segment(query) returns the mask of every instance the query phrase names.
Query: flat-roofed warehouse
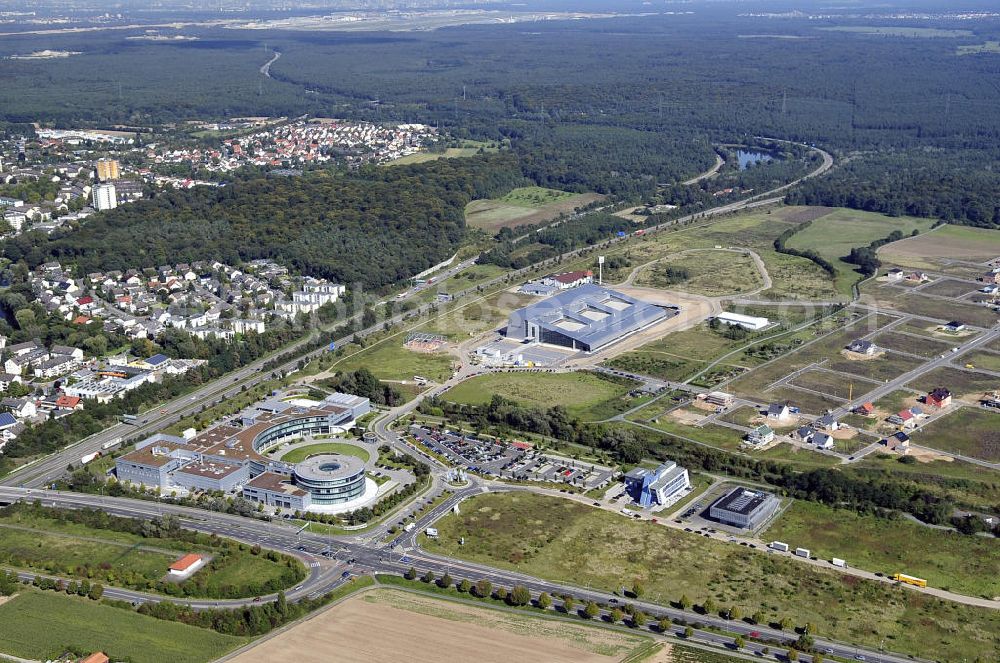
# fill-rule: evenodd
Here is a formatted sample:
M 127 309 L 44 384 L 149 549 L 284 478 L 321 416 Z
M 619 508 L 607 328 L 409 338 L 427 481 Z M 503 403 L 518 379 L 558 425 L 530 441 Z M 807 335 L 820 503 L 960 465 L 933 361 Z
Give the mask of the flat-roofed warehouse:
M 768 519 L 780 506 L 780 501 L 775 495 L 762 491 L 740 487 L 736 487 L 710 506 L 709 517 L 722 523 L 740 528 L 755 529 Z
M 511 313 L 508 320 L 506 338 L 557 345 L 589 352 L 593 352 L 677 313 L 676 309 L 669 309 L 644 302 L 619 292 L 593 284 L 587 284 L 563 292 Z

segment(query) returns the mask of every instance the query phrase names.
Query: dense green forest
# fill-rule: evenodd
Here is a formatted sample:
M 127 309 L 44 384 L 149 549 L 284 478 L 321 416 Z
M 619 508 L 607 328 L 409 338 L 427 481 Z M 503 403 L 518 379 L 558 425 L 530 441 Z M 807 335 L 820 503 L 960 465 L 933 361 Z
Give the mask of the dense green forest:
M 787 201 L 794 204 L 842 206 L 899 216 L 905 215 L 938 218 L 951 222 L 984 227 L 1000 227 L 1000 204 L 995 193 L 1000 189 L 1000 173 L 995 169 L 1000 160 L 1000 150 L 949 150 L 924 148 L 901 151 L 886 151 L 851 159 L 824 177 L 808 181 L 788 194 Z
M 304 177 L 278 177 L 236 181 L 225 187 L 176 190 L 98 215 L 78 227 L 56 234 L 29 233 L 6 242 L 3 255 L 15 262 L 24 259 L 30 267 L 52 259 L 75 263 L 82 272 L 140 267 L 203 259 L 233 263 L 260 258 L 276 259 L 301 272 L 373 290 L 392 285 L 451 256 L 464 234 L 464 206 L 472 199 L 501 195 L 524 181 L 512 155 L 503 153 L 389 169 L 372 168 L 350 175 L 323 171 Z

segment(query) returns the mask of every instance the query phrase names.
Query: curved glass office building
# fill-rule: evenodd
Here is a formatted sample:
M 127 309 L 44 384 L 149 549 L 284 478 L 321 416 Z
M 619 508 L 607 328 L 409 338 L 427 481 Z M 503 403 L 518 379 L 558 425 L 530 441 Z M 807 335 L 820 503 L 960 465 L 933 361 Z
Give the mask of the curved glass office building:
M 365 493 L 365 463 L 355 457 L 336 454 L 323 454 L 315 456 L 295 465 L 293 472 L 295 485 L 309 492 L 312 504 L 317 506 L 338 504 L 356 499 Z

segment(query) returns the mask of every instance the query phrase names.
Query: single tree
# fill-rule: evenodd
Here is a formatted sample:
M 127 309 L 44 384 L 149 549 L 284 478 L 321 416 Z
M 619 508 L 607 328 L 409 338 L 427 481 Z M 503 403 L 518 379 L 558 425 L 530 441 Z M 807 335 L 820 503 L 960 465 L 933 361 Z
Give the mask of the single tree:
M 609 616 L 612 624 L 617 623 L 621 621 L 623 617 L 623 613 L 620 609 L 616 608 L 611 611 Z
M 529 604 L 531 600 L 531 594 L 529 589 L 522 585 L 517 585 L 512 590 L 510 596 L 510 602 L 516 606 L 524 606 Z
M 666 633 L 670 630 L 671 626 L 671 622 L 668 618 L 664 617 L 659 620 L 657 626 L 657 630 L 661 633 Z
M 779 625 L 781 629 L 786 630 L 792 628 L 794 624 L 792 620 L 787 617 L 785 617 L 780 620 Z
M 692 607 L 692 602 L 690 598 L 685 594 L 680 597 L 679 604 L 683 610 L 688 610 Z
M 756 611 L 751 617 L 751 621 L 755 624 L 761 624 L 766 622 L 766 615 L 761 611 Z
M 404 575 L 405 578 L 409 580 L 416 580 L 418 573 L 414 567 L 410 567 L 410 568 Z
M 483 598 L 488 598 L 492 592 L 492 584 L 489 580 L 481 579 L 475 584 L 475 592 L 478 597 Z
M 734 645 L 737 650 L 741 650 L 745 647 L 746 643 L 744 636 L 738 634 L 734 639 Z
M 644 586 L 642 582 L 638 580 L 633 583 L 632 592 L 635 598 L 639 598 L 643 595 L 645 590 Z
M 536 606 L 546 611 L 552 604 L 552 600 L 550 596 L 547 592 L 542 592 L 538 597 L 536 601 Z
M 715 601 L 709 596 L 703 603 L 703 609 L 706 614 L 711 614 L 715 612 L 717 608 Z
M 422 578 L 422 582 L 429 584 L 434 582 L 436 575 L 429 569 Z
M 644 612 L 640 610 L 636 610 L 633 614 L 630 621 L 633 627 L 639 628 L 643 627 L 647 621 L 647 617 Z
M 438 586 L 442 588 L 449 588 L 453 583 L 453 579 L 447 571 L 438 581 Z
M 684 630 L 684 635 L 685 639 L 689 639 L 693 638 L 694 634 L 694 630 L 691 626 L 687 626 Z
M 575 599 L 571 596 L 566 595 L 563 599 L 562 605 L 563 609 L 566 614 L 572 614 L 575 604 Z
M 467 579 L 463 579 L 458 585 L 458 591 L 465 593 L 469 593 L 472 587 L 471 582 Z
M 591 601 L 586 606 L 583 612 L 584 616 L 590 619 L 594 618 L 600 614 L 600 609 L 595 602 Z
M 508 597 L 508 592 L 506 588 L 502 587 L 498 587 L 495 591 L 495 599 L 502 601 L 506 601 Z
M 789 648 L 786 655 L 787 660 L 794 662 L 798 660 L 798 651 L 793 648 Z
M 743 614 L 741 609 L 737 606 L 734 606 L 729 609 L 728 614 L 729 619 L 734 620 L 738 620 L 742 618 Z

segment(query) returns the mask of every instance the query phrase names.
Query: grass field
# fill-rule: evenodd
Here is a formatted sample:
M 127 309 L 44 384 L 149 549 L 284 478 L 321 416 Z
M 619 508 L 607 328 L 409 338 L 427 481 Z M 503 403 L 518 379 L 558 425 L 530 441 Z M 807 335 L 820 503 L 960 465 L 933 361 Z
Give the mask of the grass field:
M 481 149 L 488 152 L 497 151 L 498 147 L 496 144 L 474 141 L 464 141 L 461 147 L 448 147 L 442 152 L 437 152 L 423 151 L 408 155 L 395 160 L 386 165 L 392 166 L 397 165 L 406 165 L 420 163 L 437 160 L 443 158 L 453 158 L 473 156 L 478 153 Z
M 912 442 L 919 445 L 993 462 L 1000 462 L 1000 414 L 976 408 L 963 408 L 930 423 L 912 436 Z
M 456 343 L 482 333 L 505 326 L 506 322 L 511 311 L 523 307 L 536 300 L 535 297 L 503 291 L 480 300 L 458 307 L 420 327 L 418 331 L 444 335 Z
M 353 345 L 347 346 L 345 356 L 333 363 L 330 371 L 353 371 L 364 366 L 373 372 L 378 378 L 388 380 L 412 380 L 416 374 L 434 381 L 443 381 L 451 375 L 454 357 L 443 352 L 429 353 L 412 352 L 402 346 L 406 334 L 400 334 L 381 341 L 359 352 L 360 348 Z
M 933 295 L 949 297 L 958 297 L 978 290 L 978 286 L 967 282 L 954 279 L 944 278 L 921 289 L 921 292 Z
M 814 220 L 810 226 L 794 234 L 786 243 L 787 247 L 801 250 L 812 249 L 817 251 L 837 268 L 836 289 L 843 295 L 851 295 L 851 287 L 861 276 L 855 272 L 857 267 L 840 259 L 849 254 L 852 248 L 866 246 L 873 241 L 884 238 L 897 229 L 907 236 L 914 230 L 927 231 L 932 225 L 932 220 L 907 217 L 890 217 L 880 214 L 855 210 L 835 209 L 828 214 Z
M 611 663 L 625 660 L 649 647 L 652 640 L 639 634 L 599 628 L 595 626 L 487 607 L 426 594 L 382 587 L 355 596 L 234 658 L 234 663 L 253 663 L 264 660 L 274 663 L 300 663 L 305 660 L 335 660 L 339 663 L 367 663 L 371 661 L 404 661 L 415 663 L 436 663 L 443 660 L 506 663 L 512 660 L 530 660 L 557 663 Z
M 987 229 L 953 225 L 943 225 L 928 233 L 923 234 L 915 238 L 909 238 L 881 247 L 878 254 L 884 262 L 922 269 L 936 267 L 938 258 L 947 258 L 975 262 L 981 262 L 1000 256 L 1000 233 Z
M 606 418 L 626 409 L 631 401 L 626 395 L 634 387 L 604 378 L 598 374 L 586 372 L 560 373 L 530 372 L 492 373 L 471 378 L 448 390 L 442 397 L 449 401 L 462 404 L 488 404 L 495 393 L 525 405 L 545 409 L 558 405 L 565 407 L 570 416 L 593 420 Z
M 523 225 L 533 225 L 554 220 L 562 214 L 571 213 L 577 208 L 603 198 L 598 194 L 578 194 L 533 186 L 517 188 L 498 199 L 474 200 L 467 205 L 465 211 L 466 222 L 470 227 L 483 229 L 489 232 L 496 232 L 502 228 Z
M 107 606 L 85 599 L 52 592 L 27 589 L 16 597 L 0 606 L 0 652 L 34 660 L 44 660 L 61 654 L 68 649 L 105 652 L 115 661 L 128 660 L 134 663 L 200 663 L 213 660 L 246 643 L 247 639 L 223 635 L 205 629 L 137 614 L 131 611 Z
M 950 350 L 953 346 L 944 340 L 938 340 L 928 337 L 917 337 L 913 335 L 901 333 L 894 330 L 877 335 L 872 341 L 878 346 L 892 350 L 914 354 L 927 358 L 932 358 Z
M 259 584 L 283 578 L 284 565 L 238 548 L 220 549 L 173 539 L 147 538 L 134 534 L 90 527 L 40 515 L 20 509 L 0 516 L 0 563 L 13 567 L 31 569 L 69 578 L 89 577 L 92 581 L 130 586 L 156 592 L 159 581 L 165 576 L 169 565 L 184 553 L 201 552 L 216 556 L 212 563 L 183 583 L 190 596 L 219 596 L 218 592 L 225 590 L 225 595 L 253 596 L 261 593 Z
M 292 450 L 287 452 L 280 457 L 280 460 L 290 463 L 298 463 L 313 455 L 322 454 L 338 454 L 352 456 L 356 457 L 367 463 L 370 459 L 370 455 L 367 450 L 357 445 L 333 442 L 324 442 L 301 447 Z
M 966 354 L 961 356 L 961 361 L 965 363 L 971 364 L 976 367 L 982 369 L 996 372 L 1000 372 L 1000 353 L 981 351 Z
M 905 386 L 921 391 L 928 392 L 937 387 L 946 387 L 954 394 L 960 397 L 964 396 L 974 400 L 985 392 L 1000 388 L 1000 378 L 989 374 L 966 370 L 945 367 L 936 369 L 915 379 Z
M 954 660 L 976 656 L 1000 646 L 1000 612 L 961 606 L 895 587 L 798 564 L 793 560 L 704 538 L 553 497 L 534 495 L 484 494 L 464 502 L 462 513 L 448 515 L 438 523 L 439 538 L 422 543 L 430 551 L 506 567 L 550 579 L 610 590 L 643 580 L 646 600 L 662 603 L 678 600 L 685 593 L 698 604 L 710 595 L 720 607 L 737 605 L 748 615 L 761 610 L 769 621 L 789 615 L 796 623 L 815 622 L 819 635 L 877 647 L 884 637 L 886 648 L 931 658 Z
M 993 597 L 1000 595 L 1000 556 L 995 554 L 996 540 L 933 529 L 905 520 L 889 520 L 872 516 L 863 516 L 845 509 L 836 509 L 810 502 L 796 501 L 766 531 L 767 540 L 780 540 L 794 547 L 805 547 L 821 559 L 842 558 L 855 567 L 888 574 L 902 572 L 926 579 L 929 585 L 973 596 Z
M 792 385 L 821 392 L 840 399 L 849 399 L 853 393 L 859 394 L 874 387 L 878 383 L 858 378 L 852 379 L 839 374 L 818 370 L 810 370 L 798 375 L 790 381 Z
M 731 251 L 699 250 L 649 266 L 640 273 L 636 281 L 636 285 L 678 290 L 708 296 L 718 296 L 744 293 L 756 290 L 763 286 L 763 279 L 752 258 L 748 255 Z M 685 270 L 689 278 L 672 283 L 667 275 L 667 269 Z
M 687 425 L 673 419 L 670 414 L 655 416 L 655 421 L 647 421 L 641 422 L 646 426 L 653 428 L 662 432 L 697 441 L 710 446 L 725 450 L 733 451 L 741 448 L 743 434 L 738 430 L 715 424 L 707 424 L 703 426 L 697 426 Z M 633 418 L 641 417 L 644 411 L 640 410 L 635 414 Z

